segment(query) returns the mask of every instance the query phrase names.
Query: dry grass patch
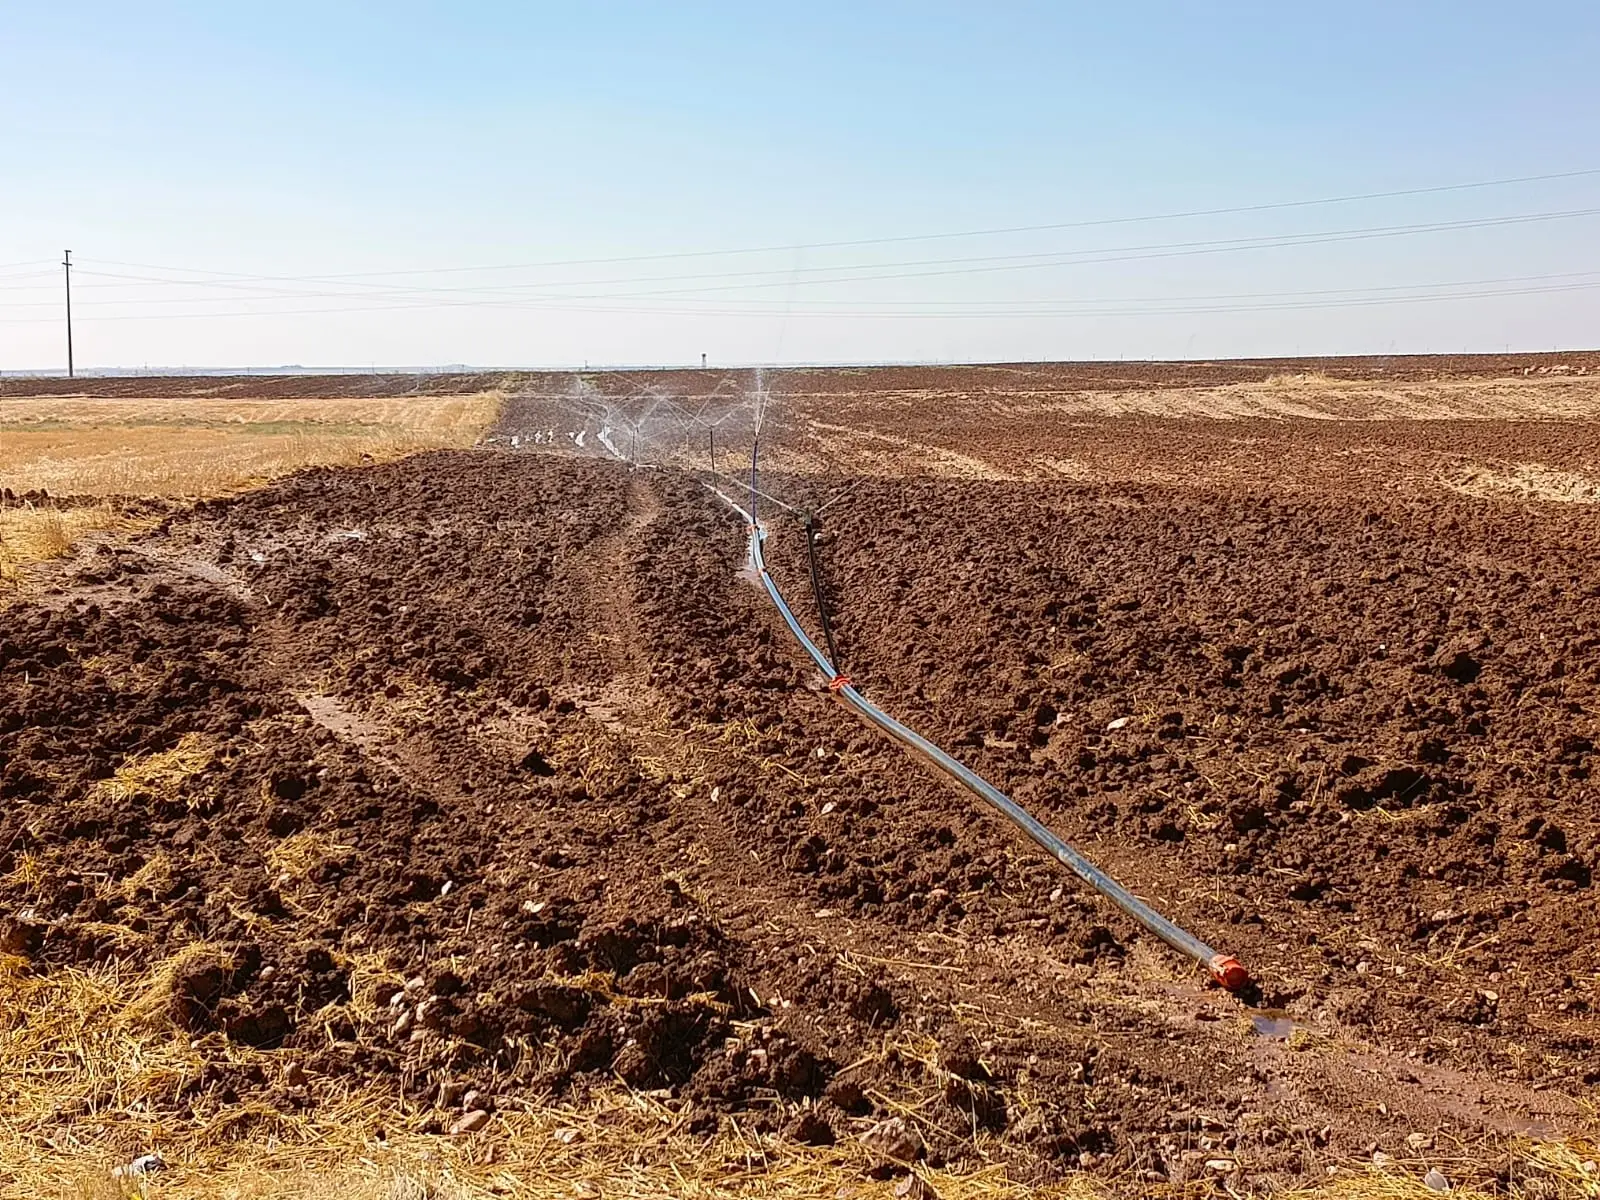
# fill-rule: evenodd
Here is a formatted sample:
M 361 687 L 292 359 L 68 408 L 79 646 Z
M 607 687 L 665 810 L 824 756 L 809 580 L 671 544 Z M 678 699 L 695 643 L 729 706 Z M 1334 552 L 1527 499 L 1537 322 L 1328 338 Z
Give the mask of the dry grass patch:
M 1267 386 L 1281 387 L 1322 386 L 1340 383 L 1322 370 L 1309 371 L 1286 373 L 1275 373 L 1268 376 L 1264 382 Z
M 471 446 L 498 414 L 504 397 L 496 391 L 467 396 L 382 399 L 265 400 L 30 398 L 0 399 L 0 483 L 18 493 L 42 488 L 56 495 L 131 496 L 191 499 L 237 492 L 307 466 L 341 466 L 388 460 L 422 450 Z
M 493 391 L 466 396 L 371 399 L 336 398 L 311 400 L 99 399 L 80 397 L 0 398 L 0 485 L 18 495 L 40 491 L 63 497 L 149 498 L 184 501 L 234 494 L 309 466 L 350 466 L 391 460 L 421 451 L 472 446 L 498 415 L 505 397 Z M 156 523 L 156 517 L 130 515 L 110 500 L 101 504 L 0 506 L 0 583 L 15 583 L 24 566 L 67 556 L 82 537 L 97 531 L 132 532 Z
M 274 843 L 266 853 L 266 862 L 276 876 L 285 876 L 294 880 L 303 879 L 324 862 L 355 850 L 354 845 L 335 843 L 324 834 L 313 831 L 304 831 L 286 837 Z
M 1417 1165 L 1413 1171 L 1392 1166 L 1345 1169 L 1324 1186 L 1287 1193 L 1284 1200 L 1436 1200 L 1443 1194 L 1459 1200 L 1532 1200 L 1593 1200 L 1600 1195 L 1600 1169 L 1595 1165 L 1600 1149 L 1586 1140 L 1548 1141 L 1522 1139 L 1510 1146 L 1509 1181 L 1491 1191 L 1452 1183 L 1449 1173 L 1454 1166 L 1469 1174 L 1482 1166 L 1474 1162 L 1442 1163 L 1445 1182 L 1452 1184 L 1446 1194 L 1427 1185 L 1425 1168 Z
M 1474 496 L 1525 499 L 1580 504 L 1600 504 L 1600 478 L 1558 469 L 1535 461 L 1497 466 L 1475 464 L 1464 467 L 1455 478 L 1445 481 L 1448 488 Z
M 213 1034 L 196 1038 L 176 1028 L 167 1016 L 175 982 L 187 968 L 218 952 L 199 944 L 141 970 L 124 963 L 37 974 L 18 959 L 0 960 L 0 1197 L 68 1197 L 98 1200 L 137 1195 L 183 1200 L 224 1197 L 240 1200 L 309 1196 L 335 1200 L 448 1200 L 682 1197 L 776 1200 L 837 1196 L 889 1200 L 893 1183 L 871 1179 L 872 1156 L 852 1139 L 834 1147 L 809 1147 L 747 1129 L 734 1119 L 710 1137 L 689 1132 L 684 1114 L 657 1096 L 613 1088 L 580 1103 L 505 1104 L 481 1132 L 454 1136 L 421 1132 L 432 1114 L 387 1093 L 350 1087 L 340 1078 L 309 1076 L 317 1104 L 303 1112 L 281 1112 L 257 1101 L 229 1105 L 202 1099 L 189 1112 L 173 1108 L 175 1094 L 213 1062 L 287 1073 L 294 1051 L 254 1051 Z M 1010 1181 L 997 1166 L 960 1171 L 926 1170 L 923 1176 L 943 1200 L 1018 1200 L 1035 1195 L 1073 1200 L 1104 1194 L 1095 1182 L 1083 1178 L 1041 1191 Z M 353 1009 L 372 1004 L 372 980 L 394 978 L 380 963 L 351 964 Z M 112 1171 L 148 1154 L 159 1155 L 166 1168 L 139 1180 L 115 1179 Z
M 833 1147 L 810 1147 L 756 1131 L 734 1117 L 709 1136 L 689 1133 L 684 1111 L 662 1096 L 612 1088 L 580 1102 L 505 1103 L 485 1128 L 463 1136 L 422 1132 L 432 1113 L 385 1091 L 352 1087 L 339 1077 L 307 1076 L 317 1103 L 302 1112 L 280 1111 L 257 1100 L 228 1105 L 204 1097 L 189 1111 L 174 1110 L 171 1099 L 210 1064 L 254 1066 L 286 1077 L 296 1052 L 253 1050 L 212 1034 L 194 1039 L 168 1018 L 175 983 L 186 969 L 220 953 L 196 944 L 141 970 L 124 963 L 36 974 L 19 960 L 0 960 L 0 1197 L 148 1198 L 258 1200 L 313 1196 L 326 1200 L 636 1200 L 683 1196 L 689 1200 L 892 1200 L 905 1178 L 874 1179 L 875 1158 L 852 1137 Z M 992 1164 L 953 1170 L 917 1167 L 919 1179 L 941 1200 L 1099 1200 L 1114 1194 L 1171 1197 L 1200 1194 L 1190 1185 L 1124 1182 L 1120 1188 L 1088 1174 L 1045 1187 L 1027 1186 Z M 1522 1140 L 1509 1145 L 1511 1197 L 1582 1200 L 1600 1195 L 1595 1146 L 1588 1143 Z M 1291 1194 L 1298 1200 L 1419 1200 L 1432 1195 L 1418 1166 L 1396 1164 L 1385 1168 L 1347 1167 L 1323 1186 Z M 375 956 L 352 962 L 351 1014 L 368 1018 L 378 1011 L 379 983 L 393 985 L 400 977 Z M 115 1178 L 116 1169 L 152 1153 L 162 1159 L 162 1170 L 139 1179 Z M 1457 1184 L 1452 1195 L 1487 1200 L 1487 1192 Z M 1470 1179 L 1473 1163 L 1442 1162 Z
M 14 583 L 25 565 L 66 557 L 81 538 L 96 532 L 135 532 L 154 523 L 155 518 L 131 516 L 112 504 L 99 504 L 62 509 L 24 504 L 16 506 L 0 506 L 0 584 Z
M 189 733 L 182 736 L 172 749 L 124 761 L 111 778 L 97 784 L 97 790 L 113 800 L 122 800 L 139 795 L 164 796 L 172 794 L 190 778 L 209 767 L 218 755 L 219 743 L 215 736 L 199 733 Z

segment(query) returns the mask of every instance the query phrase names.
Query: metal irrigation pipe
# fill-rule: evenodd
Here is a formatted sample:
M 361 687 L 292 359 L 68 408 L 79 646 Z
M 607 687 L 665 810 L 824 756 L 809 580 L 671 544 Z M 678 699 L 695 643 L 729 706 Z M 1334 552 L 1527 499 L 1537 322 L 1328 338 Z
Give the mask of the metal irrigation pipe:
M 745 518 L 749 532 L 749 553 L 752 566 L 790 631 L 828 681 L 829 691 L 860 717 L 928 761 L 996 809 L 1089 886 L 1166 944 L 1200 963 L 1222 987 L 1235 992 L 1249 985 L 1251 976 L 1235 957 L 1214 949 L 1145 904 L 998 789 L 924 737 L 894 719 L 860 695 L 847 677 L 837 674 L 833 666 L 800 625 L 767 569 L 762 548 L 766 533 L 738 503 L 718 490 L 716 494 Z
M 802 520 L 806 515 L 803 510 L 780 499 L 767 491 L 756 489 L 757 495 Z M 749 482 L 722 471 L 711 471 L 712 476 L 748 491 Z M 705 484 L 726 501 L 733 505 L 741 514 L 746 514 L 747 524 L 748 518 L 745 507 L 732 501 L 712 484 Z

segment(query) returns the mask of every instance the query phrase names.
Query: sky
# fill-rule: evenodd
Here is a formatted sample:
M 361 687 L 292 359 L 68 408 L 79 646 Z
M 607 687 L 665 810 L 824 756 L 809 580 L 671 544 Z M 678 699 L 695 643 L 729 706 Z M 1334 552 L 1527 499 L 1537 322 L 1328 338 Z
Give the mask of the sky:
M 65 366 L 62 249 L 73 250 L 74 345 L 78 369 L 303 365 L 366 367 L 627 365 L 1095 359 L 1531 350 L 1600 346 L 1600 12 L 1588 2 L 1101 3 L 512 3 L 48 3 L 0 1 L 0 372 Z

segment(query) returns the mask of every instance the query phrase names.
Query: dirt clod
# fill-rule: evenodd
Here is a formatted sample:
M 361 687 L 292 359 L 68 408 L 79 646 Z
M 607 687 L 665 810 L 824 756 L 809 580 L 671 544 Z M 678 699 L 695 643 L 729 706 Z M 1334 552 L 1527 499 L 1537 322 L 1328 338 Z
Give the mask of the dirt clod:
M 898 1163 L 912 1163 L 922 1157 L 925 1147 L 921 1136 L 901 1117 L 892 1117 L 877 1123 L 860 1136 L 861 1143 L 870 1150 L 884 1158 Z

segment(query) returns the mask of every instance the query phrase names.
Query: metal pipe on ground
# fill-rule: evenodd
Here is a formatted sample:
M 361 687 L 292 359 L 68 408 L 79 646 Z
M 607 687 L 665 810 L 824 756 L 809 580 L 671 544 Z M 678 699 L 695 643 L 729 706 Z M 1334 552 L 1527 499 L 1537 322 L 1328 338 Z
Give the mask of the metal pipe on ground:
M 766 533 L 739 504 L 715 488 L 716 494 L 744 517 L 749 531 L 749 554 L 753 568 L 790 631 L 829 682 L 829 689 L 846 707 L 896 741 L 931 763 L 1006 817 L 1088 886 L 1115 904 L 1124 913 L 1174 949 L 1199 963 L 1222 987 L 1235 992 L 1248 986 L 1252 980 L 1237 958 L 1214 949 L 1144 903 L 998 789 L 931 742 L 882 711 L 855 690 L 848 678 L 838 674 L 829 660 L 803 629 L 768 572 L 762 548 Z

